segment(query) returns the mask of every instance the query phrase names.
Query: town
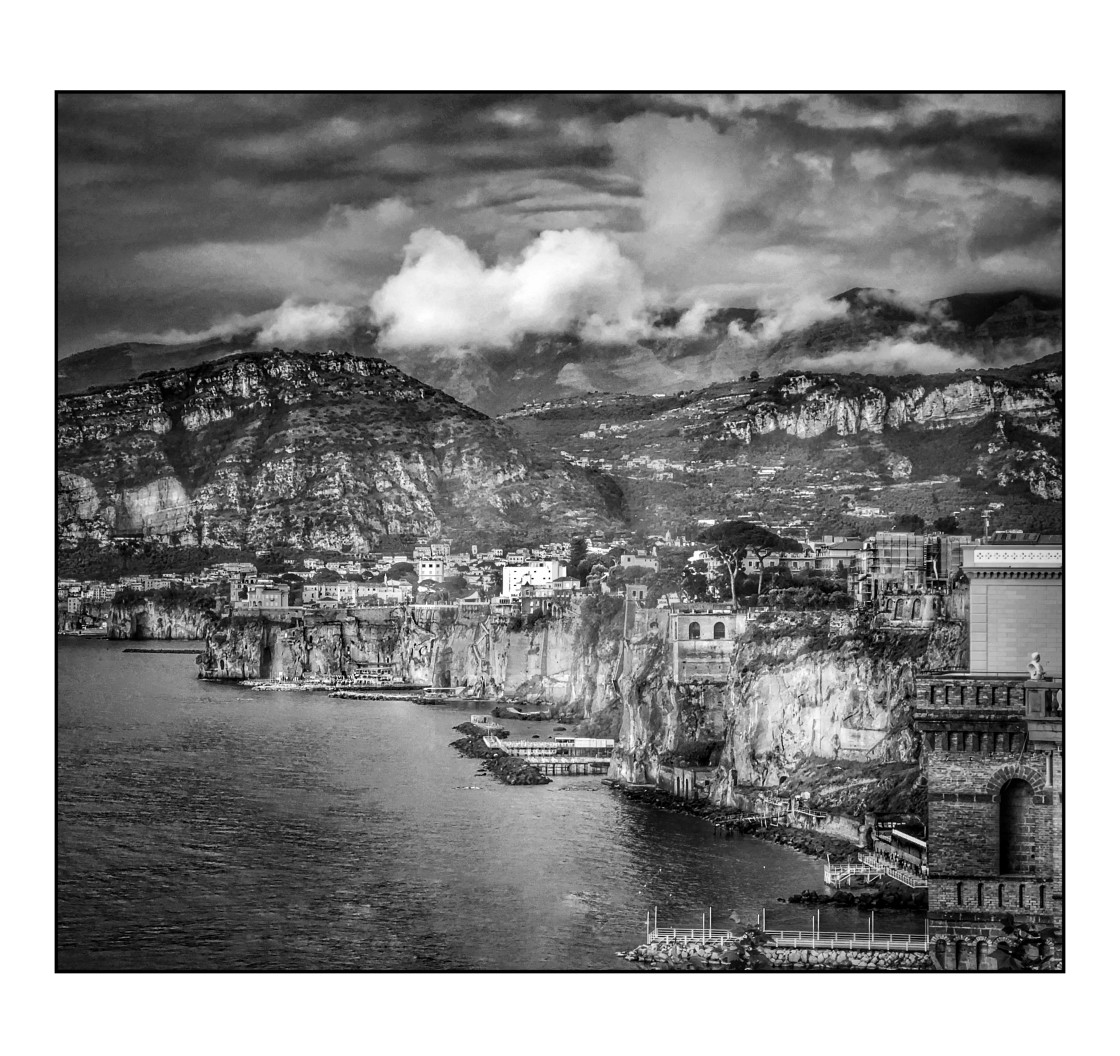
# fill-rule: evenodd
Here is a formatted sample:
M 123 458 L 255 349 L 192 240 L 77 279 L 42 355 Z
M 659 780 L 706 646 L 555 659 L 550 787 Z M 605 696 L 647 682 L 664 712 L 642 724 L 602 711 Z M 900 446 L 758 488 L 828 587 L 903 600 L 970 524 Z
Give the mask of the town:
M 307 611 L 413 605 L 484 606 L 505 614 L 531 618 L 561 613 L 586 596 L 603 594 L 623 598 L 636 608 L 679 609 L 741 600 L 747 610 L 818 608 L 889 611 L 892 617 L 930 620 L 943 613 L 953 582 L 961 571 L 962 547 L 978 540 L 967 534 L 926 529 L 908 516 L 898 523 L 917 530 L 877 531 L 863 538 L 827 535 L 811 540 L 799 525 L 758 525 L 768 544 L 737 554 L 735 584 L 729 579 L 728 566 L 704 536 L 717 528 L 715 518 L 699 518 L 690 537 L 593 534 L 540 544 L 482 549 L 475 543 L 453 551 L 449 541 L 433 540 L 390 551 L 281 556 L 269 550 L 256 551 L 256 560 L 218 560 L 196 571 L 135 572 L 110 579 L 60 577 L 57 582 L 57 629 L 63 633 L 104 633 L 109 606 L 163 594 L 212 599 L 217 613 L 291 615 Z M 1061 537 L 1003 529 L 982 538 L 991 542 L 1048 542 Z M 160 556 L 173 565 L 175 551 L 167 548 Z M 951 517 L 937 526 L 953 528 Z

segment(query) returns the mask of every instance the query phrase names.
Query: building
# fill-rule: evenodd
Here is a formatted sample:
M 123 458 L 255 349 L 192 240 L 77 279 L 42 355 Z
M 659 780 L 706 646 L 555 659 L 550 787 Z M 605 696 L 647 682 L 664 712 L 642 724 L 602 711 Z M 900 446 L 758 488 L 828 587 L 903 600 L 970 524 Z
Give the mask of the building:
M 945 672 L 916 679 L 915 726 L 922 740 L 922 765 L 928 788 L 929 928 L 935 955 L 944 967 L 955 970 L 990 970 L 997 966 L 992 952 L 1002 936 L 1004 915 L 1037 928 L 1062 928 L 1064 891 L 1063 844 L 1063 769 L 1064 689 L 1062 679 L 1062 619 L 1063 551 L 1061 544 L 965 545 L 962 568 L 969 585 L 969 670 Z
M 659 571 L 659 561 L 657 557 L 644 551 L 639 551 L 635 553 L 623 553 L 621 556 L 621 565 L 623 569 L 634 568 L 646 568 L 655 571 Z
M 697 680 L 705 682 L 726 683 L 730 670 L 730 659 L 735 646 L 735 638 L 746 629 L 746 613 L 732 611 L 730 607 L 719 607 L 682 604 L 671 608 L 673 636 L 673 681 L 679 683 Z
M 236 607 L 243 609 L 274 608 L 284 608 L 289 606 L 291 594 L 287 584 L 280 583 L 276 584 L 259 582 L 246 585 L 244 598 L 235 599 Z
M 519 594 L 523 586 L 544 587 L 551 587 L 555 580 L 565 577 L 567 567 L 554 559 L 528 561 L 526 564 L 510 565 L 504 566 L 502 576 L 502 595 L 511 597 Z
M 951 582 L 963 566 L 963 546 L 972 543 L 972 537 L 964 535 L 930 535 L 926 541 L 926 562 L 927 582 L 943 586 Z
M 445 579 L 446 567 L 443 558 L 418 559 L 415 564 L 415 569 L 419 583 L 428 580 L 439 583 Z

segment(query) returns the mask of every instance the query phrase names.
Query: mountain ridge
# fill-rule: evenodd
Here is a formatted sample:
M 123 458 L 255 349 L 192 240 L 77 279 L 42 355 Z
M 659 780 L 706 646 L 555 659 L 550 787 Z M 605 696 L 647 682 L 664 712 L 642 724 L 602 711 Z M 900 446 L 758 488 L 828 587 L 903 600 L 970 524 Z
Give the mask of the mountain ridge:
M 436 346 L 404 350 L 382 347 L 379 330 L 369 319 L 353 322 L 338 334 L 292 343 L 305 352 L 346 352 L 362 358 L 381 358 L 489 414 L 503 413 L 528 399 L 546 399 L 586 391 L 623 391 L 642 384 L 648 392 L 690 389 L 703 380 L 728 381 L 756 370 L 769 375 L 813 360 L 834 358 L 827 368 L 835 372 L 856 372 L 856 367 L 891 372 L 892 354 L 902 349 L 904 367 L 924 357 L 931 362 L 955 356 L 967 368 L 1030 361 L 1059 348 L 1062 331 L 1062 298 L 1022 289 L 980 294 L 964 293 L 918 303 L 891 291 L 855 286 L 827 302 L 847 306 L 840 315 L 773 332 L 769 317 L 757 308 L 710 308 L 701 327 L 681 333 L 684 309 L 664 309 L 654 314 L 648 335 L 633 340 L 607 343 L 582 340 L 576 333 L 525 334 L 509 348 L 449 349 Z M 93 349 L 59 360 L 56 377 L 60 394 L 70 394 L 128 381 L 153 370 L 177 369 L 240 354 L 263 355 L 270 350 L 253 345 L 261 331 L 247 330 L 239 334 L 180 344 L 125 342 Z
M 539 523 L 617 525 L 625 516 L 608 481 L 517 442 L 510 429 L 382 360 L 349 355 L 278 352 L 234 356 L 184 369 L 155 372 L 132 382 L 58 399 L 58 526 L 62 540 L 108 539 L 123 532 L 146 530 L 172 540 L 232 546 L 308 545 L 370 549 L 381 536 L 403 534 L 437 535 L 446 530 L 530 531 Z

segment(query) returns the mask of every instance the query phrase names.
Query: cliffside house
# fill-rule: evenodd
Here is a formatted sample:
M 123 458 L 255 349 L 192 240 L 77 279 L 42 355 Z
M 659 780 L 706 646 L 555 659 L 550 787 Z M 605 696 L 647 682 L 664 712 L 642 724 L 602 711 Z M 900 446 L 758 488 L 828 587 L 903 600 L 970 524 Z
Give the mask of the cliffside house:
M 518 596 L 523 586 L 551 587 L 556 580 L 565 576 L 567 568 L 555 559 L 546 559 L 542 560 L 534 560 L 521 564 L 510 564 L 503 567 L 502 574 L 502 596 L 513 597 Z
M 673 635 L 673 679 L 677 684 L 695 681 L 726 683 L 730 672 L 730 659 L 735 647 L 735 638 L 745 630 L 747 622 L 746 613 L 733 611 L 729 606 L 703 606 L 691 603 L 670 606 Z

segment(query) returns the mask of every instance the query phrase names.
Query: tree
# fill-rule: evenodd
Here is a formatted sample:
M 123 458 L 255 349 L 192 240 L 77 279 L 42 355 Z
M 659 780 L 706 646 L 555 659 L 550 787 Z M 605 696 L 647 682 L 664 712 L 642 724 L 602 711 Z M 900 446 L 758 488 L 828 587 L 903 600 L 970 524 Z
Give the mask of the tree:
M 937 532 L 948 535 L 958 534 L 960 531 L 960 525 L 958 520 L 955 515 L 950 514 L 936 519 L 933 523 L 933 527 Z
M 751 370 L 749 377 L 750 381 L 758 381 L 760 377 L 759 371 L 755 370 Z
M 925 529 L 925 521 L 921 516 L 914 514 L 901 514 L 895 520 L 893 530 L 899 532 L 906 532 L 918 534 L 922 533 Z
M 574 576 L 579 576 L 578 568 L 587 556 L 587 542 L 586 538 L 579 536 L 573 536 L 571 540 L 569 559 L 568 563 L 569 575 Z M 583 580 L 586 578 L 586 573 L 584 573 Z
M 774 553 L 800 553 L 803 547 L 797 540 L 781 537 L 760 525 L 745 521 L 736 520 L 718 524 L 700 533 L 699 540 L 708 544 L 708 554 L 726 567 L 731 583 L 731 598 L 733 607 L 737 606 L 735 587 L 735 576 L 746 554 L 753 554 L 759 562 L 759 579 L 758 594 L 762 593 L 763 561 Z

